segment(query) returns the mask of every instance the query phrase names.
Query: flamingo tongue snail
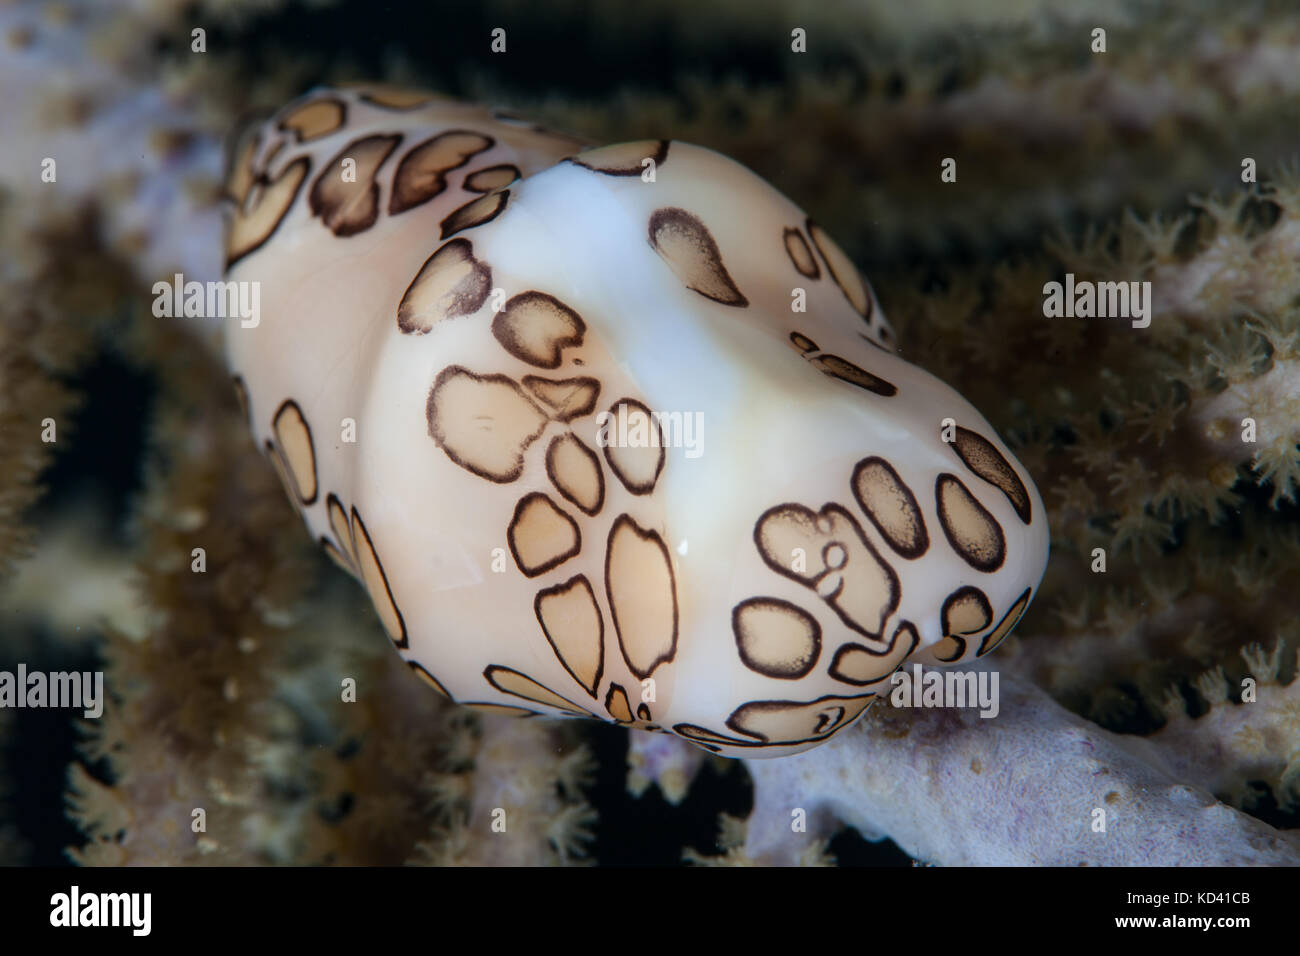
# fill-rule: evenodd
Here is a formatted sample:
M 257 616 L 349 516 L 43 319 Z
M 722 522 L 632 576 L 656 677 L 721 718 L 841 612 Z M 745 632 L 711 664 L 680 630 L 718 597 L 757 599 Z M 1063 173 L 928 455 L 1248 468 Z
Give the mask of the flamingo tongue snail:
M 459 702 L 508 713 L 588 716 L 680 736 L 726 756 L 780 756 L 816 746 L 859 716 L 905 660 L 952 664 L 989 654 L 1016 624 L 1041 580 L 1049 547 L 1046 511 L 1032 480 L 981 415 L 955 391 L 894 353 L 892 332 L 869 286 L 827 234 L 764 180 L 716 152 L 679 142 L 647 141 L 598 148 L 478 107 L 387 87 L 317 89 L 245 136 L 231 157 L 226 278 L 260 283 L 261 321 L 227 323 L 227 358 L 257 441 L 273 461 L 313 536 L 367 591 L 399 654 L 435 690 Z

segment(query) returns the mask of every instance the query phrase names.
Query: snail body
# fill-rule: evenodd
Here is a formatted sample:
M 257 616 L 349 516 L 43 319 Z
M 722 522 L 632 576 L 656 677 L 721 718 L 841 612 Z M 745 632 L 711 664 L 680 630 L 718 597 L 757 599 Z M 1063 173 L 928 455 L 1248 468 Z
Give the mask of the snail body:
M 874 292 L 831 238 L 767 182 L 716 152 L 678 142 L 652 141 L 597 147 L 483 109 L 395 89 L 320 89 L 291 104 L 237 145 L 229 174 L 228 280 L 260 283 L 261 320 L 227 322 L 226 355 L 257 441 L 273 460 L 314 538 L 365 587 L 398 653 L 436 690 L 461 703 L 510 713 L 585 716 L 678 735 L 726 756 L 781 756 L 824 742 L 860 715 L 906 660 L 953 664 L 992 652 L 1027 608 L 1046 565 L 1047 514 L 1032 480 L 982 416 L 954 390 L 899 356 Z

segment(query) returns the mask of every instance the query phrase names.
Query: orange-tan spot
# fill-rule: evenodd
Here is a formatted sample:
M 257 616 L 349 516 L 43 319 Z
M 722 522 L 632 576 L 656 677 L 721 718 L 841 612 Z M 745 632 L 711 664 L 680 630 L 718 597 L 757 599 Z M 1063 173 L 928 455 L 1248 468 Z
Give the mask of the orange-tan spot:
M 253 162 L 260 143 L 258 136 L 247 132 L 233 154 L 234 158 L 229 168 L 226 180 L 226 195 L 238 205 L 242 206 L 255 182 L 255 175 L 253 169 Z
M 474 156 L 492 147 L 494 140 L 480 133 L 462 130 L 453 130 L 438 134 L 414 147 L 402 157 L 395 172 L 389 206 L 390 214 L 399 214 L 423 204 L 441 193 L 446 187 L 446 173 L 464 165 Z
M 470 241 L 460 238 L 445 243 L 426 261 L 405 292 L 397 310 L 398 327 L 405 334 L 425 334 L 439 321 L 475 313 L 486 300 L 491 288 L 491 269 L 474 257 Z
M 352 510 L 352 549 L 357 558 L 363 582 L 385 629 L 398 648 L 405 649 L 409 644 L 403 616 L 397 606 L 375 547 L 363 521 L 354 506 Z
M 1002 490 L 1023 522 L 1028 525 L 1031 520 L 1031 505 L 1027 489 L 1011 465 L 992 443 L 974 431 L 958 426 L 953 446 L 954 450 L 972 472 Z
M 818 351 L 818 347 L 816 343 L 806 336 L 798 332 L 792 332 L 789 337 L 790 340 L 796 349 L 802 353 L 806 353 Z
M 906 558 L 915 559 L 924 554 L 930 545 L 923 516 L 913 493 L 889 463 L 882 458 L 873 456 L 862 460 L 856 465 L 851 481 L 852 490 L 858 503 L 877 530 L 895 552 Z
M 700 219 L 683 209 L 674 207 L 656 209 L 649 218 L 649 242 L 682 284 L 706 298 L 724 305 L 745 307 L 749 302 L 736 286 L 723 263 L 720 251 L 711 233 Z
M 611 145 L 585 151 L 569 159 L 576 165 L 611 176 L 640 176 L 650 165 L 645 160 L 651 160 L 655 167 L 662 165 L 668 155 L 669 141 L 644 140 Z
M 806 277 L 816 279 L 820 277 L 820 270 L 815 257 L 808 243 L 804 238 L 800 230 L 796 228 L 785 228 L 783 234 L 783 238 L 786 251 L 792 263 L 797 271 Z
M 576 312 L 551 295 L 536 291 L 528 291 L 512 297 L 492 320 L 492 332 L 503 348 L 522 361 L 542 368 L 555 369 L 561 364 L 561 354 L 564 347 L 581 345 L 586 331 L 586 324 Z
M 316 458 L 310 429 L 297 403 L 290 398 L 282 403 L 273 419 L 273 431 L 277 446 L 282 453 L 287 471 L 299 500 L 306 505 L 313 504 L 317 496 Z
M 615 720 L 621 723 L 632 723 L 634 719 L 630 707 L 627 695 L 623 687 L 617 684 L 611 684 L 605 700 L 605 708 Z
M 686 724 L 678 724 L 672 729 L 680 735 L 697 742 L 701 741 L 720 744 L 747 743 L 736 739 L 696 725 Z
M 499 164 L 480 169 L 466 175 L 464 182 L 464 188 L 475 192 L 486 193 L 501 189 L 509 185 L 521 176 L 520 170 L 512 164 Z
M 578 575 L 561 584 L 539 591 L 534 602 L 535 614 L 550 645 L 567 672 L 594 698 L 603 672 L 603 621 L 590 583 L 584 575 Z
M 342 505 L 340 499 L 332 493 L 327 496 L 327 515 L 330 526 L 335 538 L 345 558 L 355 566 L 356 562 L 355 556 L 352 552 L 351 535 L 346 511 Z
M 993 517 L 956 476 L 944 473 L 936 479 L 935 492 L 939 519 L 947 539 L 956 553 L 977 570 L 989 573 L 1001 567 L 1005 557 L 1005 541 L 1001 528 Z
M 600 392 L 600 383 L 595 378 L 581 377 L 558 380 L 551 380 L 527 374 L 522 381 L 526 389 L 546 407 L 554 418 L 566 423 L 591 413 L 594 409 Z
M 278 125 L 281 130 L 290 131 L 296 134 L 298 142 L 307 142 L 324 136 L 342 127 L 346 116 L 346 107 L 342 101 L 327 97 L 308 101 L 293 109 L 281 119 Z
M 525 575 L 534 577 L 553 569 L 578 553 L 581 547 L 580 531 L 576 522 L 553 503 L 546 494 L 534 492 L 523 497 L 518 503 L 508 529 L 508 543 L 517 564 Z
M 448 99 L 425 91 L 385 85 L 367 85 L 359 89 L 360 98 L 368 103 L 385 108 L 402 110 L 414 108 L 434 101 L 444 101 Z
M 679 724 L 674 726 L 673 731 L 698 743 L 715 743 L 729 746 L 750 747 L 790 745 L 824 738 L 848 725 L 862 713 L 875 697 L 874 693 L 857 697 L 827 696 L 811 702 L 775 700 L 750 702 L 737 708 L 726 721 L 726 726 L 745 737 L 730 737 L 695 725 Z
M 554 438 L 547 449 L 545 464 L 548 475 L 563 497 L 589 515 L 596 515 L 602 507 L 605 493 L 604 480 L 596 454 L 571 433 Z
M 866 390 L 885 397 L 891 397 L 897 394 L 897 388 L 893 384 L 838 356 L 832 355 L 820 355 L 813 360 L 824 373 Z
M 343 552 L 338 548 L 330 538 L 323 536 L 319 537 L 319 543 L 326 553 L 329 558 L 341 569 L 351 574 L 355 573 L 354 569 L 349 563 Z
M 276 158 L 286 146 L 288 139 L 282 137 L 273 143 L 263 159 L 261 165 L 263 169 L 268 169 L 273 163 Z
M 799 504 L 785 504 L 768 509 L 755 524 L 754 539 L 763 560 L 773 570 L 814 590 L 837 614 L 846 625 L 873 640 L 880 641 L 885 621 L 898 605 L 899 587 L 897 575 L 879 556 L 852 515 L 838 505 L 828 503 L 819 514 Z
M 445 688 L 429 671 L 416 661 L 409 660 L 405 662 L 419 678 L 441 696 L 449 700 L 453 699 Z
M 461 231 L 481 225 L 493 220 L 503 212 L 509 200 L 510 191 L 504 189 L 478 198 L 452 211 L 441 223 L 441 238 L 446 239 Z
M 733 610 L 732 619 L 733 632 L 741 660 L 748 668 L 769 677 L 781 679 L 797 679 L 806 676 L 816 664 L 821 647 L 821 627 L 812 616 L 792 603 L 777 598 L 752 598 L 737 604 Z
M 872 695 L 854 699 L 827 698 L 807 703 L 776 701 L 754 702 L 740 706 L 725 723 L 732 729 L 770 743 L 792 742 L 829 735 L 854 720 L 871 703 Z
M 945 599 L 941 612 L 941 620 L 944 634 L 954 636 L 966 636 L 979 632 L 988 626 L 992 620 L 992 610 L 986 595 L 976 587 L 965 586 L 956 590 Z
M 588 717 L 592 715 L 580 706 L 556 693 L 530 677 L 512 668 L 490 664 L 484 671 L 484 676 L 490 685 L 504 693 L 575 715 Z
M 227 268 L 234 265 L 241 258 L 261 247 L 271 236 L 289 211 L 310 169 L 310 161 L 305 157 L 301 157 L 286 166 L 274 180 L 255 183 L 245 202 L 235 209 L 228 229 L 226 246 Z
M 983 639 L 981 647 L 976 656 L 981 657 L 993 651 L 1014 628 L 1023 614 L 1030 601 L 1032 589 L 1027 588 L 1017 599 L 996 627 Z
M 635 399 L 625 398 L 614 404 L 609 411 L 609 417 L 599 436 L 606 460 L 622 484 L 634 495 L 646 495 L 653 491 L 665 463 L 665 450 L 662 432 L 650 409 Z
M 523 718 L 542 716 L 542 712 L 521 707 L 493 703 L 479 702 L 462 702 L 464 706 L 482 713 L 504 716 Z
M 887 678 L 912 654 L 919 642 L 919 636 L 911 623 L 903 621 L 896 629 L 887 647 L 878 649 L 855 643 L 846 643 L 837 649 L 829 670 L 830 675 L 836 679 L 857 686 L 865 686 L 877 683 Z
M 503 375 L 479 376 L 460 366 L 449 366 L 439 374 L 430 392 L 426 407 L 429 434 L 453 462 L 479 476 L 501 483 L 514 482 L 522 472 L 524 451 L 545 430 L 547 418 L 514 381 Z
M 672 660 L 675 655 L 678 635 L 678 609 L 673 568 L 667 547 L 658 532 L 641 528 L 632 518 L 625 514 L 616 519 L 609 534 L 605 565 L 607 595 L 622 654 L 631 671 L 640 679 L 645 679 L 661 664 Z
M 379 189 L 375 176 L 402 139 L 401 134 L 368 136 L 349 143 L 325 166 L 314 182 L 308 198 L 311 211 L 335 236 L 346 237 L 368 230 L 377 220 L 379 208 Z
M 955 663 L 965 656 L 967 643 L 965 639 L 949 635 L 944 637 L 938 642 L 927 649 L 930 655 L 937 661 L 941 663 Z
M 806 223 L 808 232 L 821 254 L 832 277 L 855 310 L 865 318 L 870 314 L 871 300 L 861 276 L 852 262 L 832 239 L 818 226 L 810 220 Z

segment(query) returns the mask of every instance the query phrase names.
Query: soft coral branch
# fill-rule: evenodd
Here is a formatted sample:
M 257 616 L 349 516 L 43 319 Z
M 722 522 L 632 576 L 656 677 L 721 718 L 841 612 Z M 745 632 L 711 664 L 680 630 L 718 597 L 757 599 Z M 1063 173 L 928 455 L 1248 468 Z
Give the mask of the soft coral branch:
M 884 834 L 917 859 L 949 865 L 1300 865 L 1300 841 L 1226 805 L 1170 767 L 1167 749 L 1148 739 L 1112 734 L 1065 710 L 1028 682 L 1001 674 L 1001 711 L 995 719 L 981 719 L 975 710 L 933 709 L 899 711 L 879 703 L 854 727 L 817 748 L 789 758 L 746 762 L 755 786 L 754 810 L 749 820 L 743 854 L 750 860 L 780 864 L 797 862 L 839 822 L 871 835 Z M 808 832 L 791 833 L 792 811 L 799 807 L 807 812 Z M 1106 832 L 1094 832 L 1095 810 L 1105 809 Z

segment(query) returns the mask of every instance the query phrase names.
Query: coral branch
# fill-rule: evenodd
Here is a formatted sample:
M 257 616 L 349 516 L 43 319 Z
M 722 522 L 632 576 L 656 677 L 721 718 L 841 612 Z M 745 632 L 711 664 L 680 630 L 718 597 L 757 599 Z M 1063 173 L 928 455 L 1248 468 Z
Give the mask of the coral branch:
M 597 814 L 580 795 L 595 771 L 591 753 L 583 746 L 565 745 L 565 728 L 551 721 L 524 720 L 485 714 L 471 776 L 466 791 L 470 796 L 469 810 L 442 839 L 417 844 L 417 861 L 438 865 L 512 866 L 569 863 L 584 855 Z
M 704 762 L 707 753 L 679 738 L 659 734 L 635 733 L 629 735 L 627 789 L 632 796 L 639 797 L 653 784 L 657 785 L 666 801 L 675 806 L 682 802 Z
M 780 760 L 746 762 L 757 792 L 743 853 L 754 862 L 793 863 L 828 834 L 836 819 L 869 835 L 887 834 L 918 859 L 949 865 L 1300 865 L 1300 841 L 1225 805 L 1171 773 L 1160 749 L 1146 740 L 1109 733 L 1062 709 L 1034 686 L 1002 674 L 1000 716 L 982 720 L 974 710 L 894 710 L 882 704 L 871 709 L 858 726 L 815 750 Z M 791 833 L 791 814 L 798 807 L 808 812 L 807 833 Z M 1095 810 L 1105 809 L 1106 832 L 1094 832 Z

